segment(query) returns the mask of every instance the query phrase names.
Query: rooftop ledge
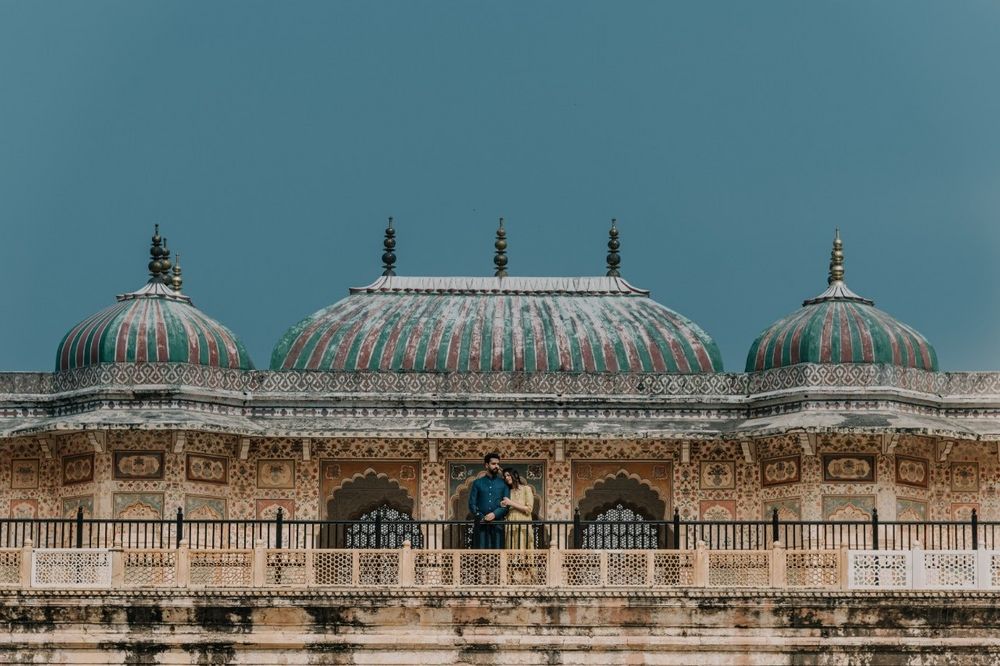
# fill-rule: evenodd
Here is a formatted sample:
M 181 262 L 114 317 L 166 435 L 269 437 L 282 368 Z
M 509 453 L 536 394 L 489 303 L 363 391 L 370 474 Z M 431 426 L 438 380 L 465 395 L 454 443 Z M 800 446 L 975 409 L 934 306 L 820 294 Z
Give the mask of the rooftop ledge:
M 63 394 L 95 387 L 192 387 L 251 396 L 271 394 L 350 394 L 384 396 L 390 394 L 417 396 L 426 394 L 472 396 L 516 395 L 545 396 L 599 396 L 745 398 L 759 399 L 804 390 L 842 392 L 883 390 L 905 395 L 955 399 L 1000 398 L 1000 372 L 936 372 L 886 365 L 852 364 L 834 365 L 805 364 L 751 373 L 710 373 L 688 374 L 664 373 L 462 372 L 357 372 L 234 370 L 179 363 L 105 364 L 55 373 L 31 372 L 0 372 L 0 395 L 9 398 Z

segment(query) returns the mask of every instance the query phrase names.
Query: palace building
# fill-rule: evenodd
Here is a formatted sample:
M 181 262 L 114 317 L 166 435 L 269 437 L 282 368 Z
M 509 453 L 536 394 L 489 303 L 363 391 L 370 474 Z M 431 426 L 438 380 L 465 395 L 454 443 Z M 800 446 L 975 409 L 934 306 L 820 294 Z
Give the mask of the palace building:
M 724 371 L 718 346 L 702 327 L 621 277 L 618 229 L 611 226 L 606 276 L 516 278 L 507 274 L 506 233 L 500 220 L 493 277 L 409 277 L 395 275 L 395 232 L 390 219 L 380 277 L 291 326 L 275 345 L 267 369 L 258 369 L 237 334 L 202 311 L 184 291 L 181 272 L 158 232 L 152 237 L 148 282 L 69 328 L 55 351 L 55 372 L 0 373 L 0 515 L 7 516 L 8 546 L 16 548 L 8 527 L 46 520 L 173 521 L 178 513 L 193 521 L 358 521 L 442 521 L 470 519 L 467 496 L 486 452 L 495 450 L 533 488 L 538 521 L 668 521 L 716 523 L 779 521 L 932 523 L 1000 520 L 1000 372 L 941 372 L 930 341 L 847 286 L 839 232 L 834 241 L 825 288 L 817 269 L 817 295 L 774 315 L 775 322 L 749 343 L 743 372 Z M 613 611 L 603 634 L 596 619 L 551 620 L 565 638 L 523 644 L 572 663 L 615 663 L 624 658 L 618 635 L 641 635 L 643 663 L 689 663 L 698 641 L 672 643 L 649 626 L 673 626 L 661 602 L 652 603 L 640 634 L 622 613 L 637 597 L 622 593 Z M 422 616 L 432 640 L 406 639 L 424 663 L 533 663 L 510 640 L 459 638 Z M 846 595 L 829 602 L 726 596 L 721 590 L 697 603 L 719 603 L 733 613 L 785 604 L 820 614 L 861 603 L 870 627 L 905 627 L 903 606 L 917 602 Z M 821 638 L 795 644 L 801 625 L 775 620 L 788 640 L 765 648 L 746 637 L 719 639 L 748 654 L 786 649 L 822 654 Z M 416 595 L 370 608 L 371 626 L 408 626 L 385 608 L 423 613 L 429 598 Z M 302 663 L 353 663 L 367 649 L 356 635 L 348 648 L 322 654 L 301 645 Z M 245 649 L 229 640 L 233 660 L 190 663 L 267 663 L 277 655 L 264 639 Z M 509 638 L 540 619 L 516 621 L 508 599 L 468 622 L 507 612 L 496 632 Z M 273 592 L 238 603 L 252 615 L 269 604 L 294 607 L 296 597 Z M 176 590 L 153 606 L 198 609 L 207 599 L 179 597 Z M 327 627 L 362 602 L 339 597 Z M 722 538 L 704 537 L 710 549 L 733 549 L 736 531 Z M 202 636 L 204 654 L 220 655 L 214 627 Z M 995 658 L 980 644 L 947 654 Z M 161 637 L 149 662 L 180 648 Z M 838 646 L 841 655 L 873 648 L 862 641 Z M 550 534 L 538 549 L 571 547 Z M 473 601 L 460 595 L 447 602 L 455 613 Z M 414 530 L 405 548 L 429 547 Z M 664 531 L 646 549 L 670 548 Z M 499 644 L 510 646 L 517 658 L 489 652 Z M 384 660 L 398 636 L 383 635 Z M 906 655 L 914 649 L 896 641 L 891 649 Z M 39 597 L 30 604 L 75 604 Z M 625 538 L 609 552 L 637 546 Z M 699 615 L 693 625 L 708 628 L 713 621 Z M 721 649 L 701 658 L 725 660 Z M 588 640 L 572 629 L 589 626 Z M 133 604 L 126 592 L 114 603 Z

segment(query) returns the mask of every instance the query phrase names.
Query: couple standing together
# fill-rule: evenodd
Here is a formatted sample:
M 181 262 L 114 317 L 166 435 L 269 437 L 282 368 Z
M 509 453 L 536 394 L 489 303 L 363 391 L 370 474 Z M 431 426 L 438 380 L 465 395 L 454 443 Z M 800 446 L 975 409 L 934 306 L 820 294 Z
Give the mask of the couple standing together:
M 473 537 L 473 547 L 483 549 L 511 548 L 516 549 L 533 549 L 534 542 L 531 524 L 534 499 L 532 488 L 521 481 L 519 473 L 512 468 L 501 469 L 499 453 L 492 452 L 483 457 L 486 474 L 473 481 L 469 497 L 469 509 L 477 521 Z

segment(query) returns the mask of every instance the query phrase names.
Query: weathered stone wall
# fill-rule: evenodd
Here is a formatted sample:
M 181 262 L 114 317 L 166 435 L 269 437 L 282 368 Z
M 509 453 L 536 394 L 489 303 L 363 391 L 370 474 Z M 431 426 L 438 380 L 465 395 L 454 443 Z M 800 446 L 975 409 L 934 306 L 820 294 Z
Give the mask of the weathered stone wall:
M 550 592 L 537 594 L 500 591 L 402 593 L 366 590 L 349 592 L 257 593 L 238 594 L 182 592 L 110 593 L 9 593 L 0 598 L 0 663 L 143 664 L 495 664 L 845 664 L 982 665 L 1000 663 L 1000 616 L 993 594 L 899 593 L 726 593 L 686 590 L 667 592 Z
M 427 439 L 311 439 L 308 460 L 299 439 L 250 439 L 244 460 L 242 440 L 235 436 L 187 432 L 179 448 L 173 433 L 157 431 L 107 431 L 102 448 L 82 433 L 51 438 L 48 458 L 34 439 L 7 440 L 0 444 L 0 516 L 47 517 L 74 515 L 79 504 L 92 516 L 170 517 L 181 506 L 191 518 L 271 518 L 280 506 L 288 517 L 306 519 L 324 518 L 331 494 L 364 476 L 373 475 L 413 500 L 414 517 L 429 519 L 453 518 L 463 481 L 478 472 L 482 454 L 491 449 L 526 466 L 541 492 L 540 515 L 549 519 L 570 519 L 574 508 L 619 476 L 621 485 L 647 494 L 667 518 L 676 507 L 683 519 L 761 519 L 775 507 L 785 519 L 863 519 L 874 505 L 883 519 L 966 520 L 974 507 L 983 520 L 1000 519 L 1000 466 L 995 443 L 950 443 L 928 438 L 900 436 L 887 447 L 885 437 L 868 435 L 818 435 L 805 451 L 800 435 L 788 435 L 752 442 L 747 448 L 735 441 L 587 440 L 440 440 L 432 457 Z

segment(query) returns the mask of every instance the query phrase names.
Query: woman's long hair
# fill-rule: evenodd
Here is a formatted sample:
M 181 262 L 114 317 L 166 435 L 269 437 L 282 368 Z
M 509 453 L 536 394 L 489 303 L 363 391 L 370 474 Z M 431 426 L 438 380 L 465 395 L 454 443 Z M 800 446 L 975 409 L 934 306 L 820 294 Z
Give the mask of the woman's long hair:
M 515 489 L 519 488 L 522 483 L 520 476 L 516 469 L 510 468 L 504 469 L 504 474 L 510 474 L 512 483 L 511 488 Z

